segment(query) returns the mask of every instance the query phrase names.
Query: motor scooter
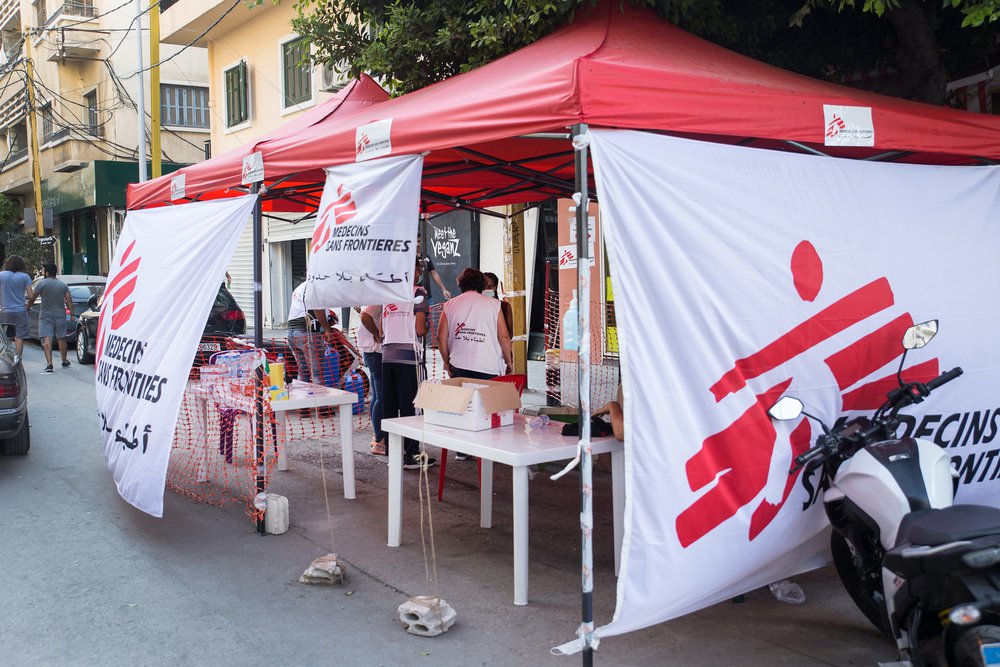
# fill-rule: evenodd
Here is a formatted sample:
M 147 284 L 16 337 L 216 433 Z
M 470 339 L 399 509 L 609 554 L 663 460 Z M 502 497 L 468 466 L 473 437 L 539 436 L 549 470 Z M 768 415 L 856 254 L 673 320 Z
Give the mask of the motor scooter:
M 962 375 L 962 368 L 952 369 L 927 382 L 904 382 L 902 374 L 907 351 L 925 346 L 938 331 L 938 322 L 934 320 L 912 326 L 903 334 L 903 353 L 897 373 L 898 385 L 871 417 L 857 417 L 831 428 L 804 410 L 800 400 L 786 394 L 768 412 L 776 420 L 795 420 L 805 415 L 823 428 L 813 447 L 797 457 L 791 475 L 803 468 L 820 476 L 825 510 L 832 526 L 831 548 L 834 565 L 849 595 L 869 621 L 898 644 L 899 661 L 881 664 L 885 667 L 983 667 L 1000 663 L 1000 508 L 953 503 L 957 480 L 947 453 L 933 442 L 909 437 L 897 438 L 900 409 L 922 402 L 932 391 Z

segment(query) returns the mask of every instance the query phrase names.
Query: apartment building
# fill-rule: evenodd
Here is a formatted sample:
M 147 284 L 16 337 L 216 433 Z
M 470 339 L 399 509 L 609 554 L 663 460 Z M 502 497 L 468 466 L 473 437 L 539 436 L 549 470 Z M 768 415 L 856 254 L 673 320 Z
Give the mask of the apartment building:
M 139 86 L 137 41 L 134 24 L 143 28 L 144 64 L 149 68 L 148 9 L 137 22 L 135 4 L 118 0 L 0 0 L 0 192 L 17 200 L 26 212 L 20 223 L 27 232 L 36 230 L 34 186 L 29 136 L 29 101 L 33 94 L 39 152 L 44 231 L 56 242 L 55 260 L 64 273 L 106 273 L 124 217 L 126 184 L 138 179 L 138 96 L 145 100 L 147 134 L 150 114 L 149 71 L 142 91 Z M 180 45 L 161 48 L 161 152 L 164 173 L 203 158 L 209 130 L 208 81 L 204 49 Z
M 303 111 L 330 97 L 344 85 L 344 79 L 330 68 L 311 66 L 303 39 L 291 31 L 291 20 L 296 14 L 293 3 L 274 3 L 267 1 L 252 9 L 239 0 L 177 0 L 163 7 L 162 42 L 176 45 L 186 44 L 194 40 L 208 52 L 212 152 L 218 154 L 254 141 L 259 136 L 278 127 Z M 313 229 L 313 220 L 299 222 L 303 215 L 275 215 L 265 217 L 263 233 L 265 244 L 263 287 L 263 318 L 265 327 L 282 327 L 286 319 L 290 292 L 305 276 L 309 242 Z M 228 270 L 233 279 L 231 290 L 251 320 L 253 251 L 252 228 L 248 225 Z

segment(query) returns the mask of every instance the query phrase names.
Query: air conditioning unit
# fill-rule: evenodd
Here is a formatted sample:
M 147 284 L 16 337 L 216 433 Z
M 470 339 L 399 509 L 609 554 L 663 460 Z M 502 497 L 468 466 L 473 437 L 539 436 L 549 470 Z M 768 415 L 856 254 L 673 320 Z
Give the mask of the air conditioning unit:
M 345 78 L 331 65 L 324 65 L 320 71 L 320 90 L 327 92 L 336 92 L 342 89 L 346 84 Z

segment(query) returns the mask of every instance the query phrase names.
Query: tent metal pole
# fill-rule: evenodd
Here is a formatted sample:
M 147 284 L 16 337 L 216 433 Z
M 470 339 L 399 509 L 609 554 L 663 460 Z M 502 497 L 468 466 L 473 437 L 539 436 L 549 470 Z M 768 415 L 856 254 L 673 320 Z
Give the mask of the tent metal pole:
M 590 667 L 593 663 L 593 547 L 592 542 L 593 508 L 592 457 L 590 417 L 591 412 L 590 399 L 591 342 L 590 329 L 590 279 L 589 232 L 588 153 L 589 137 L 587 124 L 573 125 L 572 132 L 575 154 L 575 182 L 576 192 L 573 196 L 576 204 L 578 320 L 578 380 L 580 451 L 581 525 L 582 545 L 581 552 L 582 616 L 580 635 L 583 642 L 582 661 L 584 667 Z
M 253 254 L 253 302 L 254 324 L 254 347 L 260 351 L 263 347 L 262 301 L 262 204 L 259 195 L 254 206 L 252 219 Z M 264 365 L 255 365 L 255 407 L 254 411 L 255 431 L 255 462 L 256 466 L 255 483 L 256 497 L 261 498 L 266 491 L 267 484 L 266 475 L 264 436 Z M 265 510 L 258 515 L 256 526 L 257 533 L 263 535 L 265 531 Z M 251 193 L 260 194 L 260 182 L 251 185 Z

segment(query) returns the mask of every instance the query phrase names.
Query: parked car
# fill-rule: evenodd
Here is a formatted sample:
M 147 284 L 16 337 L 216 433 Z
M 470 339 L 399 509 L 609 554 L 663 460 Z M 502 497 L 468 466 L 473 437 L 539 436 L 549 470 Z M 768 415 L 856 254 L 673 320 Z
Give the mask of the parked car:
M 71 342 L 76 340 L 77 322 L 81 314 L 89 308 L 89 301 L 92 296 L 100 297 L 104 293 L 106 278 L 101 276 L 69 275 L 62 275 L 57 277 L 68 285 L 73 302 L 73 312 L 67 314 L 65 337 L 69 338 Z M 38 322 L 41 305 L 40 299 L 36 299 L 34 305 L 28 310 L 29 324 L 28 338 L 38 339 Z M 36 278 L 32 284 L 32 290 L 36 289 L 38 284 L 44 278 Z
M 0 455 L 22 455 L 27 453 L 30 447 L 30 435 L 27 402 L 27 383 L 21 359 L 16 353 L 13 341 L 7 338 L 4 332 L 0 328 Z
M 210 355 L 223 349 L 225 337 L 243 334 L 246 330 L 246 321 L 244 313 L 226 287 L 221 285 L 209 315 L 195 360 L 195 366 L 205 363 Z M 94 363 L 95 351 L 95 343 L 100 312 L 100 298 L 91 295 L 89 308 L 79 316 L 75 332 L 77 345 L 76 350 L 77 361 L 82 364 Z

